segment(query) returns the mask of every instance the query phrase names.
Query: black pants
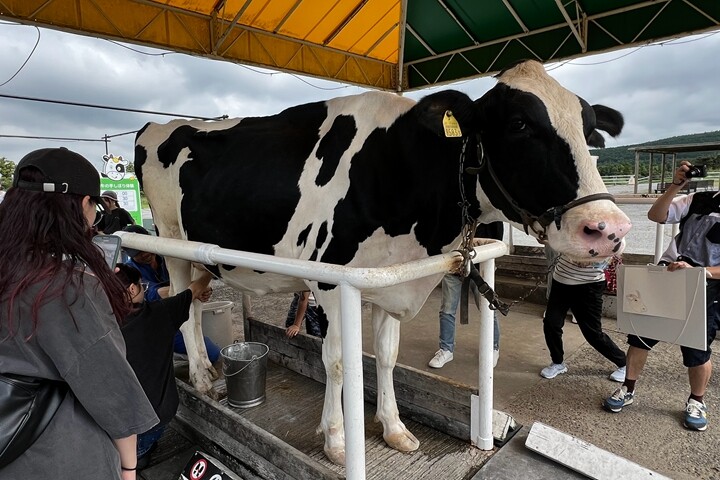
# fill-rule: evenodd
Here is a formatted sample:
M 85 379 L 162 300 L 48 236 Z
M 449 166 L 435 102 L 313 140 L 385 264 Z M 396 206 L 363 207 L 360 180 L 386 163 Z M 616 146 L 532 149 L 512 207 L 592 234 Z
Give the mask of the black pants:
M 605 281 L 576 285 L 567 285 L 553 280 L 551 290 L 543 323 L 544 336 L 551 356 L 552 362 L 558 364 L 563 362 L 564 354 L 562 336 L 566 313 L 571 309 L 578 323 L 580 330 L 587 342 L 601 354 L 618 367 L 626 366 L 626 354 L 602 330 L 601 318 L 602 314 L 602 294 L 605 288 Z

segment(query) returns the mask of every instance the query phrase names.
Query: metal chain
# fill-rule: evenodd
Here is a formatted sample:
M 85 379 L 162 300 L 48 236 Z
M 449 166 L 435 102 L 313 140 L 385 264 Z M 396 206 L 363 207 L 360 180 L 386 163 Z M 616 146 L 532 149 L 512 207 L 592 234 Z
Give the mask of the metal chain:
M 523 302 L 539 288 L 542 283 L 543 279 L 541 278 L 536 281 L 536 284 L 526 294 L 521 296 L 517 299 L 510 302 L 508 309 L 512 309 L 514 306 Z M 554 269 L 559 260 L 561 255 L 558 255 L 548 267 L 547 271 L 545 273 L 545 279 L 547 279 L 548 274 L 550 274 Z
M 461 208 L 461 214 L 463 226 L 461 233 L 461 243 L 458 252 L 462 255 L 463 259 L 460 275 L 467 278 L 470 272 L 470 265 L 476 254 L 474 250 L 473 243 L 474 236 L 477 228 L 477 219 L 472 218 L 469 213 L 470 204 L 466 195 L 463 178 L 465 164 L 464 159 L 469 137 L 465 137 L 463 140 L 462 148 L 458 164 L 459 165 L 458 178 L 461 200 L 459 204 Z

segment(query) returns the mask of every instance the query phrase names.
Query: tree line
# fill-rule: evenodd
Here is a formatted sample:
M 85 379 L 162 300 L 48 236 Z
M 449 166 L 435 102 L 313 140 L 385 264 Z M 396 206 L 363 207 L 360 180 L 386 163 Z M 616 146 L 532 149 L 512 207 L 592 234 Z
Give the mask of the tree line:
M 601 175 L 631 175 L 635 173 L 635 152 L 628 149 L 634 147 L 644 147 L 658 145 L 681 145 L 703 143 L 720 143 L 720 130 L 696 134 L 670 137 L 640 144 L 590 150 L 592 155 L 598 156 L 598 169 Z M 720 151 L 709 151 L 701 152 L 677 153 L 677 160 L 687 160 L 694 164 L 706 164 L 709 171 L 720 171 Z M 649 176 L 649 154 L 643 152 L 640 159 L 640 176 Z M 653 170 L 655 175 L 659 175 L 662 156 L 656 153 L 653 157 Z M 666 171 L 672 168 L 672 155 L 666 155 Z

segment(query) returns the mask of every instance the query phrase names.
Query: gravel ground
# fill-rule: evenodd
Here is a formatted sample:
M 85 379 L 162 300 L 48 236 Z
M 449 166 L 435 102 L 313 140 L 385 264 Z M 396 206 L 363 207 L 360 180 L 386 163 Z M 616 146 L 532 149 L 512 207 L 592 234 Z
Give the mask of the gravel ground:
M 682 409 L 688 394 L 687 371 L 682 365 L 679 348 L 660 344 L 649 357 L 643 376 L 638 383 L 635 404 L 618 414 L 606 413 L 601 407 L 602 399 L 609 395 L 617 385 L 606 379 L 607 362 L 589 345 L 585 344 L 565 360 L 569 366 L 569 372 L 549 381 L 542 381 L 512 399 L 507 409 L 521 424 L 529 426 L 535 421 L 544 423 L 677 480 L 704 479 L 720 479 L 720 457 L 717 452 L 720 441 L 720 426 L 714 414 L 720 407 L 718 396 L 720 380 L 717 373 L 712 379 L 705 399 L 709 409 L 710 426 L 706 432 L 691 432 L 682 427 Z M 278 325 L 283 324 L 292 297 L 291 293 L 252 296 L 254 318 Z M 213 282 L 213 301 L 226 300 L 236 302 L 232 312 L 236 340 L 243 340 L 241 295 L 220 282 Z M 625 336 L 617 332 L 608 332 L 618 345 L 625 346 Z M 712 354 L 716 362 L 718 354 Z

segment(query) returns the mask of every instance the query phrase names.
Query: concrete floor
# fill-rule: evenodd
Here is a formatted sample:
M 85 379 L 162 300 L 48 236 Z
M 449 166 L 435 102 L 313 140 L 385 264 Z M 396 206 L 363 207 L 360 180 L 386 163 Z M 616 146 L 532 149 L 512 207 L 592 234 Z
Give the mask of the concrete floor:
M 503 411 L 513 397 L 532 388 L 534 384 L 545 380 L 539 376 L 539 371 L 551 362 L 542 331 L 543 305 L 529 303 L 515 305 L 507 317 L 499 314 L 500 336 L 500 357 L 494 373 L 494 408 Z M 438 343 L 439 327 L 440 289 L 435 289 L 418 316 L 414 319 L 401 325 L 400 347 L 397 362 L 440 375 L 474 386 L 478 384 L 477 370 L 479 323 L 479 312 L 474 306 L 470 307 L 468 325 L 456 324 L 456 345 L 453 360 L 440 369 L 430 368 L 427 364 L 439 347 Z M 585 342 L 577 326 L 567 322 L 564 335 L 564 347 L 568 358 Z M 365 321 L 363 327 L 363 342 L 365 351 L 372 353 L 372 333 L 371 322 Z M 616 368 L 608 360 L 607 365 L 608 374 Z
M 689 432 L 682 427 L 682 409 L 688 394 L 687 376 L 678 347 L 660 344 L 650 356 L 642 378 L 638 383 L 636 403 L 619 414 L 607 414 L 599 405 L 619 385 L 606 378 L 615 367 L 585 342 L 577 326 L 569 323 L 565 326 L 564 343 L 569 372 L 552 380 L 541 379 L 538 372 L 550 362 L 542 331 L 542 305 L 528 303 L 515 305 L 507 317 L 500 317 L 500 358 L 494 373 L 494 408 L 507 412 L 528 429 L 537 420 L 676 480 L 720 480 L 720 456 L 716 453 L 720 440 L 720 425 L 715 414 L 720 407 L 717 400 L 720 383 L 718 373 L 711 379 L 705 399 L 709 409 L 710 426 L 706 432 Z M 472 385 L 477 385 L 478 313 L 471 308 L 469 325 L 457 325 L 455 359 L 440 370 L 428 368 L 427 363 L 438 347 L 438 318 L 440 291 L 436 288 L 416 318 L 402 325 L 398 362 Z M 175 478 L 195 448 L 177 438 L 167 436 L 177 453 L 140 477 L 149 480 Z M 253 298 L 255 318 L 279 325 L 283 324 L 292 294 L 277 294 Z M 230 300 L 235 302 L 233 313 L 235 340 L 242 340 L 241 300 L 239 294 L 219 282 L 212 282 L 216 293 L 212 300 Z M 498 476 L 486 478 L 531 479 L 518 467 L 517 455 L 525 454 L 523 448 L 505 451 L 507 471 Z M 625 335 L 617 331 L 614 320 L 604 319 L 605 329 L 621 348 L 625 350 Z M 363 321 L 363 341 L 366 351 L 372 352 L 371 322 Z M 713 353 L 714 363 L 718 362 L 717 353 Z M 556 474 L 548 478 L 562 478 Z
M 616 368 L 585 342 L 577 326 L 568 322 L 564 331 L 565 359 L 570 371 L 551 380 L 543 379 L 538 372 L 550 362 L 542 331 L 543 304 L 517 304 L 507 317 L 500 317 L 500 358 L 494 373 L 494 408 L 508 413 L 528 429 L 535 422 L 540 422 L 676 480 L 720 479 L 720 457 L 716 454 L 720 441 L 720 427 L 714 414 L 720 406 L 717 400 L 718 376 L 712 377 L 705 400 L 709 408 L 710 426 L 706 432 L 692 432 L 682 428 L 682 410 L 688 394 L 687 374 L 678 347 L 660 343 L 650 356 L 644 373 L 637 386 L 636 402 L 619 414 L 606 413 L 601 407 L 602 401 L 619 385 L 606 377 Z M 441 369 L 432 369 L 426 365 L 438 347 L 438 316 L 441 290 L 436 289 L 416 318 L 402 325 L 398 362 L 472 385 L 477 385 L 477 360 L 479 313 L 471 307 L 469 325 L 457 325 L 455 359 Z M 276 294 L 253 298 L 254 318 L 278 325 L 283 325 L 292 294 Z M 221 284 L 214 284 L 215 294 L 212 300 L 231 300 L 236 302 L 232 312 L 237 340 L 242 338 L 240 295 Z M 372 338 L 369 306 L 363 306 L 363 342 L 365 351 L 372 353 Z M 625 335 L 618 331 L 614 320 L 603 319 L 605 330 L 622 349 L 626 348 Z M 520 472 L 508 472 L 506 479 L 524 478 Z

